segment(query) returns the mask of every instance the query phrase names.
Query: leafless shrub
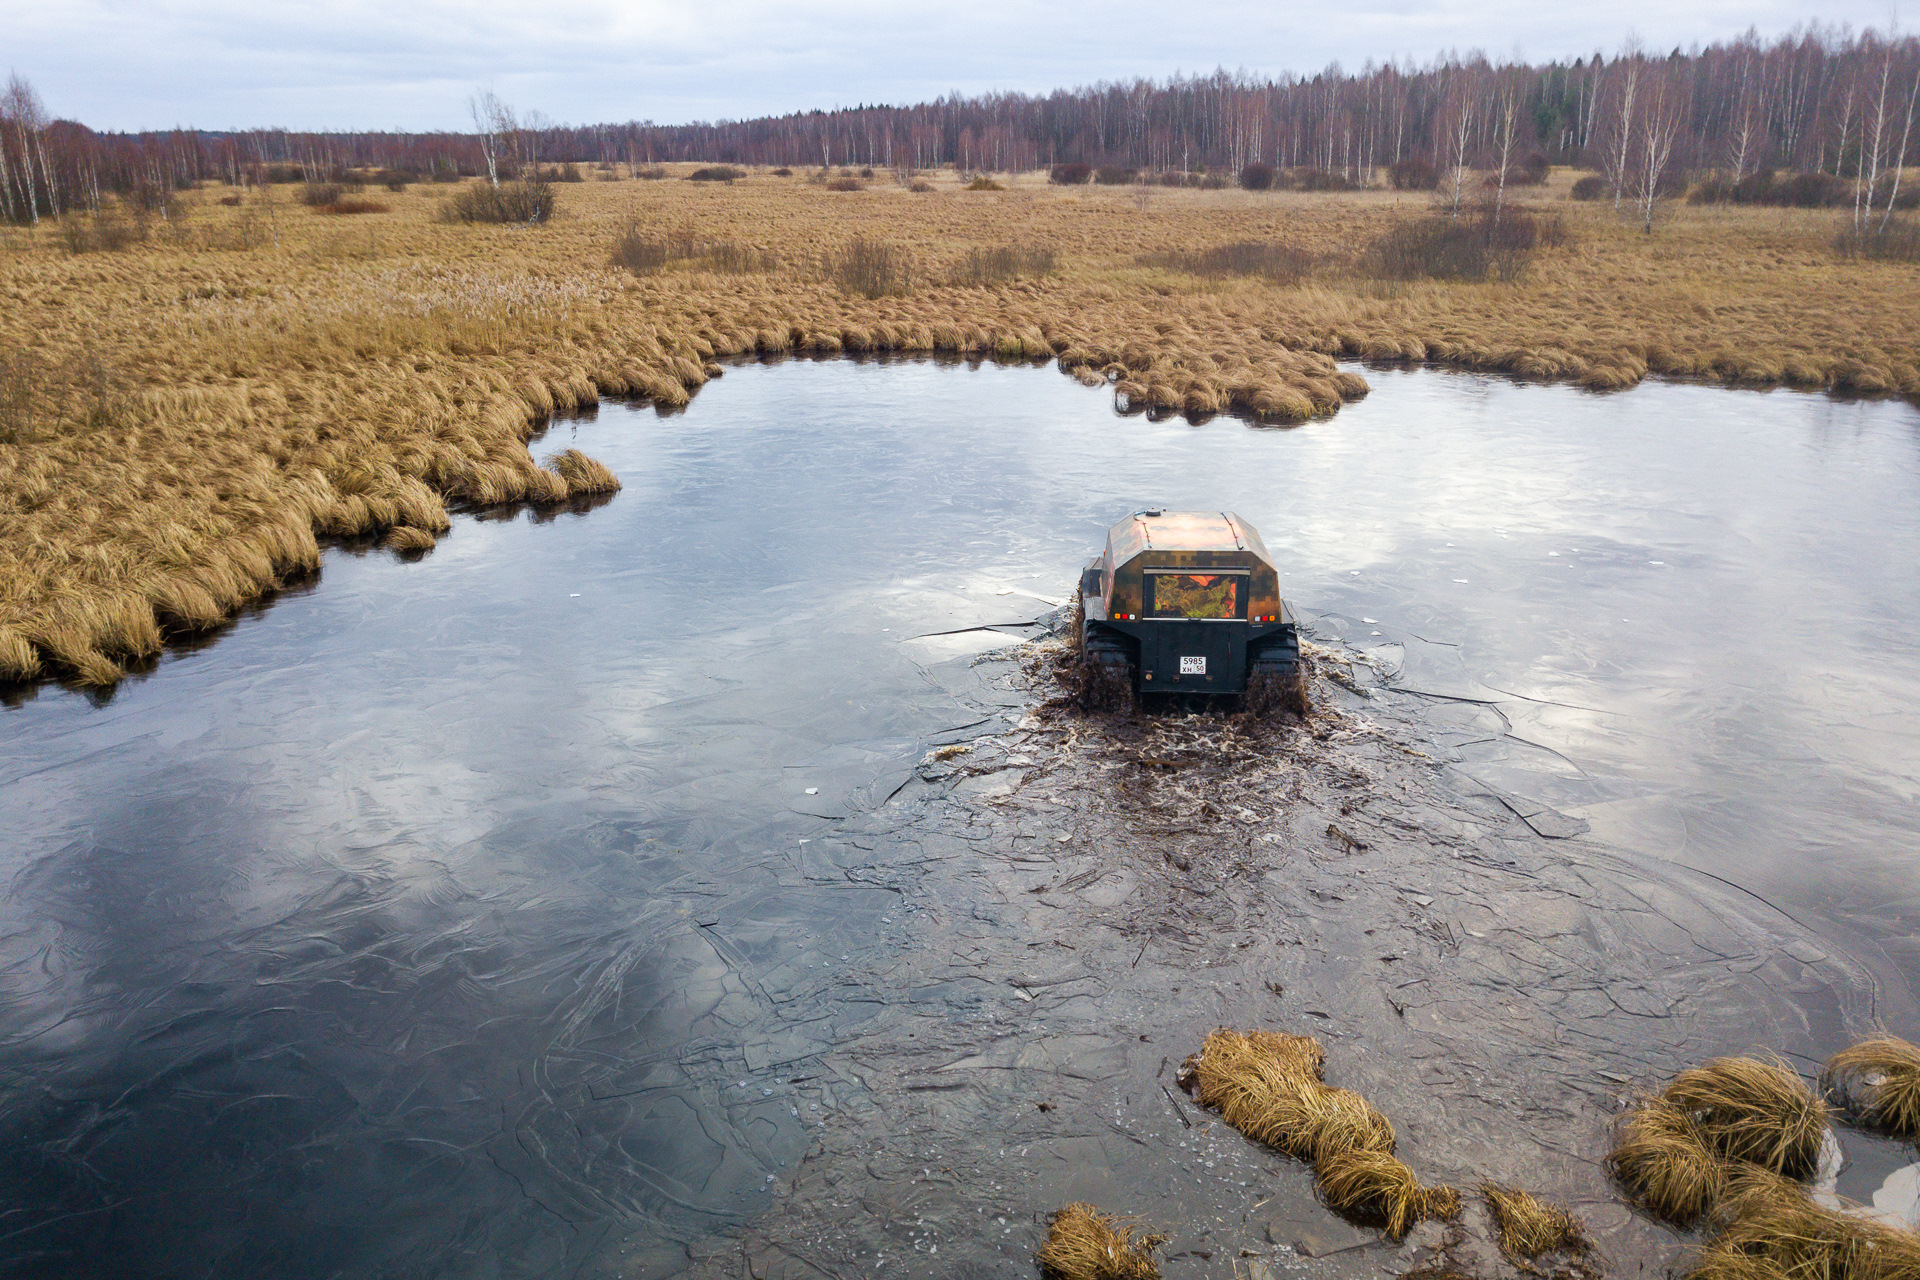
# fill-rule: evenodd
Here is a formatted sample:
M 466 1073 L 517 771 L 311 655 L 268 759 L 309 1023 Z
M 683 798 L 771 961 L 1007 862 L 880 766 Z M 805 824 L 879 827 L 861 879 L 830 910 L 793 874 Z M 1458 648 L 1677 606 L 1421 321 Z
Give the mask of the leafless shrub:
M 476 183 L 464 187 L 448 200 L 442 211 L 442 220 L 448 222 L 512 224 L 540 224 L 550 220 L 556 199 L 549 183 L 512 181 L 498 184 Z
M 76 361 L 55 367 L 32 351 L 0 354 L 0 444 L 20 444 L 43 438 L 56 431 L 100 427 L 112 422 L 126 407 L 126 392 L 120 375 L 96 355 L 86 354 Z
M 635 224 L 630 226 L 615 240 L 611 255 L 613 264 L 639 275 L 651 274 L 673 262 L 704 259 L 710 269 L 723 273 L 742 274 L 777 270 L 779 263 L 778 254 L 730 240 L 702 242 L 688 229 L 662 233 L 649 233 Z
M 1360 189 L 1361 185 L 1342 173 L 1314 168 L 1297 168 L 1288 175 L 1286 184 L 1293 189 L 1310 192 L 1331 191 L 1347 191 Z
M 731 183 L 746 176 L 745 171 L 726 165 L 698 167 L 688 175 L 688 180 L 698 182 L 720 182 Z
M 695 256 L 699 249 L 698 242 L 689 231 L 649 234 L 635 224 L 628 227 L 615 241 L 611 255 L 614 265 L 622 267 L 637 275 L 649 274 L 672 262 Z
M 316 206 L 313 211 L 319 214 L 337 216 L 390 212 L 390 206 L 374 201 L 358 199 L 341 199 L 328 204 Z
M 1856 184 L 1826 173 L 1802 173 L 1778 177 L 1773 169 L 1763 169 L 1736 182 L 1723 177 L 1710 177 L 1693 188 L 1686 196 L 1690 204 L 1730 203 L 1734 204 L 1810 208 L 1833 208 L 1853 203 L 1856 193 Z
M 1849 225 L 1835 236 L 1834 252 L 1845 261 L 1863 259 L 1898 262 L 1920 262 L 1920 224 L 1889 218 L 1869 227 L 1857 228 Z
M 760 249 L 729 240 L 710 243 L 706 248 L 704 255 L 710 267 L 717 272 L 732 274 L 744 274 L 770 272 L 779 269 L 779 257 L 774 251 Z
M 325 182 L 308 182 L 300 194 L 301 202 L 311 207 L 330 205 L 338 202 L 347 193 L 344 184 Z
M 1370 243 L 1359 256 L 1360 273 L 1380 280 L 1511 281 L 1520 278 L 1537 249 L 1561 247 L 1571 243 L 1571 235 L 1558 215 L 1540 215 L 1513 206 L 1497 211 L 1490 206 L 1480 209 L 1476 216 L 1453 218 L 1438 214 L 1402 223 Z
M 1143 255 L 1135 260 L 1141 265 L 1184 271 L 1206 277 L 1255 276 L 1280 284 L 1298 285 L 1310 277 L 1317 265 L 1316 257 L 1307 251 L 1278 242 L 1239 241 L 1198 251 L 1173 251 Z
M 1052 274 L 1057 268 L 1057 255 L 1051 247 L 1006 245 L 987 248 L 973 248 L 955 268 L 950 277 L 950 284 L 963 287 L 981 287 L 1002 283 L 1022 276 L 1037 277 Z
M 16 354 L 0 355 L 0 444 L 22 443 L 32 438 L 42 415 L 43 388 L 46 376 L 39 360 L 30 352 L 23 351 Z
M 270 238 L 271 230 L 259 204 L 243 204 L 238 197 L 233 197 L 240 211 L 230 218 L 220 219 L 196 226 L 194 230 L 195 247 L 205 251 L 240 252 L 258 248 Z
M 824 263 L 826 275 L 846 292 L 870 298 L 905 295 L 910 291 L 911 259 L 906 249 L 861 235 L 855 235 L 841 251 L 827 253 Z
M 864 183 L 858 179 L 850 176 L 845 177 L 837 177 L 826 182 L 825 189 L 836 192 L 849 192 L 864 190 Z
M 1395 190 L 1409 190 L 1432 191 L 1439 187 L 1441 176 L 1438 168 L 1429 161 L 1416 157 L 1407 157 L 1389 167 L 1389 180 Z
M 60 233 L 63 247 L 71 254 L 122 252 L 150 237 L 150 226 L 144 215 L 128 219 L 116 208 L 108 206 L 93 215 L 69 214 L 61 220 Z
M 912 180 L 908 187 L 909 191 L 922 194 L 934 192 L 936 189 L 932 183 L 924 179 L 917 178 Z
M 657 165 L 651 165 L 639 168 L 634 171 L 634 177 L 645 180 L 664 180 L 668 175 L 664 167 Z

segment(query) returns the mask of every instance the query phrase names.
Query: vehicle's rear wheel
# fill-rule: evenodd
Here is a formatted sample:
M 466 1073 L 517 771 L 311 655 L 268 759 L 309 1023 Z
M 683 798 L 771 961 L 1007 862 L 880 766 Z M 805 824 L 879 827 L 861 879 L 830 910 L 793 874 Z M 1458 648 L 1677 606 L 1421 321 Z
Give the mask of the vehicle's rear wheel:
M 1130 647 L 1123 637 L 1090 628 L 1083 639 L 1081 655 L 1084 677 L 1080 703 L 1087 710 L 1126 714 L 1133 711 L 1135 706 L 1134 680 L 1135 660 Z
M 1310 659 L 1290 653 L 1284 655 L 1258 655 L 1251 665 L 1247 687 L 1243 697 L 1243 708 L 1256 716 L 1269 717 L 1284 713 L 1305 717 L 1310 711 Z

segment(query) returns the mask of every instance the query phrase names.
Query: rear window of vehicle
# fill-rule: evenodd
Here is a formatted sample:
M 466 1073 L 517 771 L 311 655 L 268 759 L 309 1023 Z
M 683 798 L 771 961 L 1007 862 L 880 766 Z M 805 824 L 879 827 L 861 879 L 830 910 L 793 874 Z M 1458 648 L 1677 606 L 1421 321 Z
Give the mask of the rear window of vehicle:
M 1236 619 L 1245 616 L 1245 585 L 1248 578 L 1243 574 L 1188 572 L 1151 572 L 1145 575 L 1148 599 L 1146 606 L 1147 617 L 1155 618 Z

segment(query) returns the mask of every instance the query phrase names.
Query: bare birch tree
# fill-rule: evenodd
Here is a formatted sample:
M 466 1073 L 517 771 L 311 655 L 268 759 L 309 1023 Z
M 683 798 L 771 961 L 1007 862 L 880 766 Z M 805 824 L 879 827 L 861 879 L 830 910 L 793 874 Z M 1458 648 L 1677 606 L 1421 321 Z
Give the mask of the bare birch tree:
M 1855 229 L 1863 228 L 1871 215 L 1874 192 L 1878 182 L 1887 120 L 1887 95 L 1891 80 L 1893 49 L 1890 44 L 1884 51 L 1870 134 L 1864 115 L 1860 127 L 1861 147 L 1856 167 Z
M 1879 228 L 1883 232 L 1887 229 L 1900 191 L 1908 147 L 1911 137 L 1916 107 L 1920 102 L 1920 63 L 1916 63 L 1898 149 L 1893 152 L 1890 163 L 1892 178 Z
M 512 110 L 489 90 L 473 95 L 469 100 L 469 112 L 474 122 L 487 168 L 490 184 L 497 187 L 499 182 L 498 163 L 503 135 L 511 135 L 515 125 Z
M 1656 203 L 1661 194 L 1661 186 L 1684 115 L 1684 88 L 1667 68 L 1651 69 L 1647 77 L 1646 92 L 1633 156 L 1636 169 L 1635 199 L 1646 234 L 1651 234 Z
M 1479 87 L 1477 69 L 1465 66 L 1454 79 L 1444 107 L 1444 127 L 1440 133 L 1450 174 L 1450 216 L 1457 218 L 1461 208 L 1468 172 L 1469 148 Z
M 1518 76 L 1512 73 L 1504 73 L 1495 109 L 1495 140 L 1498 157 L 1498 170 L 1494 209 L 1494 223 L 1498 224 L 1504 205 L 1504 192 L 1516 139 L 1522 86 Z
M 1608 156 L 1609 177 L 1614 196 L 1613 209 L 1618 212 L 1629 183 L 1629 166 L 1635 133 L 1637 101 L 1640 82 L 1642 60 L 1637 43 L 1630 40 L 1620 62 L 1620 77 L 1614 126 L 1615 135 Z
M 40 201 L 38 186 L 34 173 L 35 150 L 45 123 L 44 112 L 37 95 L 28 82 L 16 72 L 10 76 L 6 92 L 0 96 L 0 132 L 10 132 L 24 192 L 27 219 L 31 225 L 38 226 Z
M 1764 89 L 1753 70 L 1751 52 L 1743 49 L 1742 65 L 1727 144 L 1727 154 L 1733 183 L 1737 184 L 1746 177 L 1749 167 L 1758 168 L 1757 159 L 1763 137 L 1767 108 Z

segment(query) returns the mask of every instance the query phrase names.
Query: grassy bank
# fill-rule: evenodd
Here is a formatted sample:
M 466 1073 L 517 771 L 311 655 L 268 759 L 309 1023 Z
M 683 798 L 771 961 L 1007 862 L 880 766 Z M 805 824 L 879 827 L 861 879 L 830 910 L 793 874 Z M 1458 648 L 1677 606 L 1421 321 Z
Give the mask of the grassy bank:
M 1366 387 L 1334 357 L 1422 359 L 1613 389 L 1654 373 L 1920 396 L 1920 277 L 1912 265 L 1835 257 L 1833 213 L 1719 206 L 1675 208 L 1650 238 L 1601 207 L 1565 201 L 1566 176 L 1527 200 L 1562 217 L 1566 235 L 1531 252 L 1522 270 L 1483 282 L 1412 279 L 1368 266 L 1383 235 L 1426 212 L 1424 195 L 1051 186 L 1031 175 L 976 192 L 947 177 L 918 193 L 886 179 L 830 185 L 756 172 L 734 182 L 634 181 L 561 184 L 550 224 L 505 226 L 444 221 L 446 186 L 390 191 L 351 216 L 301 205 L 290 188 L 192 191 L 170 219 L 0 234 L 0 680 L 55 676 L 103 686 L 158 651 L 168 633 L 203 630 L 318 563 L 318 538 L 383 536 L 409 554 L 429 548 L 450 503 L 559 502 L 607 487 L 611 478 L 577 455 L 556 471 L 535 467 L 524 444 L 545 414 L 616 394 L 681 407 L 726 356 L 752 352 L 945 351 L 1018 359 L 1052 357 L 1089 385 L 1112 383 L 1130 407 L 1292 422 L 1329 414 Z M 611 261 L 624 236 L 630 268 Z

